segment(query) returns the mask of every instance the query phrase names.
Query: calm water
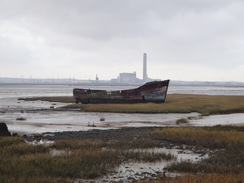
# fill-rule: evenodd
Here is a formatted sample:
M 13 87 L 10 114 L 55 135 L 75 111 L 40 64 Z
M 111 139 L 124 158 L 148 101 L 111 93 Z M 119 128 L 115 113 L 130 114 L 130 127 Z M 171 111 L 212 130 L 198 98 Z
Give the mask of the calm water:
M 221 86 L 170 86 L 168 90 L 168 93 L 187 94 L 195 94 L 212 95 L 233 95 L 244 96 L 244 87 L 237 87 L 225 86 L 227 87 Z
M 193 126 L 209 126 L 219 124 L 244 124 L 244 114 L 218 115 L 198 119 L 201 117 L 198 113 L 184 114 L 127 114 L 105 113 L 87 113 L 79 111 L 42 111 L 30 112 L 29 109 L 47 109 L 51 106 L 57 107 L 65 105 L 61 103 L 52 103 L 40 101 L 30 102 L 17 100 L 20 97 L 49 96 L 72 96 L 72 89 L 78 86 L 62 85 L 8 85 L 0 84 L 0 121 L 6 122 L 10 131 L 12 132 L 29 133 L 37 133 L 59 131 L 90 130 L 94 127 L 88 127 L 88 124 L 95 124 L 98 129 L 117 128 L 127 126 L 176 126 L 175 120 L 182 118 L 193 117 L 194 119 L 189 124 Z M 239 95 L 244 96 L 244 87 L 225 87 L 203 86 L 170 86 L 167 93 L 190 94 L 228 95 Z M 106 89 L 111 90 L 135 88 L 131 86 L 86 86 L 83 88 L 100 89 Z M 24 121 L 15 120 L 19 117 L 23 117 L 27 119 Z M 105 122 L 100 121 L 100 117 L 105 117 Z
M 25 97 L 40 96 L 72 96 L 72 92 L 73 88 L 78 87 L 80 87 L 94 89 L 118 90 L 125 89 L 134 88 L 137 86 L 82 86 L 60 85 L 10 85 L 0 84 L 0 99 L 9 98 Z M 171 94 L 175 93 L 180 94 L 197 94 L 218 95 L 239 95 L 244 96 L 244 87 L 231 87 L 209 86 L 169 86 L 168 93 Z

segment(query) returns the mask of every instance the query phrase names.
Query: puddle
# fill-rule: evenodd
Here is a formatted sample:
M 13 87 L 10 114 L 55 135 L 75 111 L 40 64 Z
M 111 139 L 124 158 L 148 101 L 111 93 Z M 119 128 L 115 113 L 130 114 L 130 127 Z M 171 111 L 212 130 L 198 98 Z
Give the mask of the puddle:
M 244 113 L 235 113 L 233 114 L 226 114 L 218 115 L 204 116 L 200 119 L 195 120 L 191 120 L 189 124 L 192 126 L 207 126 L 224 125 L 244 125 Z
M 32 145 L 43 145 L 48 146 L 53 144 L 55 142 L 53 141 L 48 140 L 44 139 L 40 139 L 42 140 L 38 140 L 28 141 L 26 140 L 25 142 Z
M 170 149 L 166 148 L 153 148 L 149 149 L 139 149 L 134 151 L 137 151 L 153 153 L 161 153 L 173 155 L 173 156 L 177 158 L 175 160 L 176 162 L 187 161 L 193 162 L 195 163 L 201 161 L 203 159 L 204 159 L 208 158 L 208 154 L 203 155 L 202 153 L 195 153 L 192 151 L 185 148 L 183 149 L 174 148 Z
M 66 150 L 51 149 L 50 152 L 50 153 L 53 157 L 62 156 L 68 156 L 72 153 L 70 151 Z
M 159 153 L 164 153 L 173 155 L 177 158 L 169 161 L 164 160 L 151 163 L 143 162 L 131 162 L 125 163 L 116 168 L 114 172 L 102 178 L 102 181 L 113 182 L 132 182 L 138 180 L 143 180 L 148 179 L 152 180 L 155 179 L 155 180 L 161 177 L 173 177 L 180 176 L 180 174 L 176 173 L 168 172 L 166 171 L 166 167 L 171 164 L 177 162 L 187 161 L 191 162 L 196 163 L 204 159 L 208 158 L 208 154 L 203 155 L 199 153 L 195 153 L 189 150 L 176 149 L 159 148 L 155 148 L 151 149 L 143 149 L 138 151 L 148 152 Z M 137 151 L 139 150 L 134 150 Z

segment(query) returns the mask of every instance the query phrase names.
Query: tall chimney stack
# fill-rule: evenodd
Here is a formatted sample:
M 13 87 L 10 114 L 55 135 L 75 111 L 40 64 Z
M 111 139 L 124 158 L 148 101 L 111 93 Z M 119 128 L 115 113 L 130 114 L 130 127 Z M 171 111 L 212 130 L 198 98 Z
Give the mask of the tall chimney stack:
M 143 55 L 143 81 L 146 81 L 147 79 L 147 55 L 145 52 Z

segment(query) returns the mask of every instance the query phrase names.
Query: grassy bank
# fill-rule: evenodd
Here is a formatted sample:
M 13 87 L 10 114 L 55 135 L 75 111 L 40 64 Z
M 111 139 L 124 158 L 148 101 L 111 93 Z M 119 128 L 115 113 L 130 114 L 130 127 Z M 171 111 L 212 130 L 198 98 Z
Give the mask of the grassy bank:
M 75 103 L 75 99 L 71 96 L 59 96 L 55 97 L 32 97 L 24 98 L 20 98 L 17 100 L 32 101 L 39 101 L 37 100 L 44 101 L 55 102 L 70 103 Z
M 157 182 L 211 182 L 239 182 L 244 181 L 244 127 L 219 126 L 213 127 L 183 128 L 147 128 L 145 138 L 139 139 L 135 132 L 134 137 L 128 140 L 117 139 L 116 132 L 109 138 L 113 140 L 84 140 L 80 139 L 64 140 L 56 140 L 54 144 L 48 146 L 40 145 L 32 145 L 25 143 L 24 139 L 20 137 L 8 137 L 0 138 L 0 178 L 1 182 L 15 182 L 20 183 L 25 182 L 71 182 L 77 179 L 93 179 L 107 174 L 113 172 L 114 168 L 125 162 L 154 162 L 160 160 L 167 160 L 174 159 L 174 156 L 163 153 L 157 153 L 145 151 L 130 151 L 132 150 L 159 147 L 164 147 L 165 142 L 176 145 L 183 148 L 187 148 L 198 150 L 210 149 L 212 153 L 208 156 L 210 157 L 198 163 L 184 162 L 174 163 L 167 167 L 167 171 L 182 173 L 189 173 L 189 175 L 174 179 L 168 178 L 158 179 Z
M 76 104 L 65 106 L 71 108 L 80 108 L 85 111 L 102 112 L 115 112 L 138 113 L 183 113 L 198 112 L 203 115 L 220 114 L 233 113 L 240 112 L 244 112 L 244 96 L 220 96 L 200 95 L 172 94 L 168 95 L 165 103 L 155 104 L 157 103 L 152 103 L 126 104 L 85 104 L 87 105 L 81 104 Z
M 202 115 L 221 114 L 231 113 L 244 112 L 244 96 L 231 96 L 201 95 L 179 94 L 168 94 L 165 103 L 159 103 L 161 104 L 153 103 L 149 103 L 127 104 L 73 104 L 62 107 L 65 108 L 79 108 L 85 111 L 92 112 L 115 112 L 136 113 L 183 113 L 198 112 L 202 114 Z M 38 97 L 34 98 L 26 98 L 21 100 L 41 100 L 53 102 L 58 102 L 75 103 L 73 97 Z

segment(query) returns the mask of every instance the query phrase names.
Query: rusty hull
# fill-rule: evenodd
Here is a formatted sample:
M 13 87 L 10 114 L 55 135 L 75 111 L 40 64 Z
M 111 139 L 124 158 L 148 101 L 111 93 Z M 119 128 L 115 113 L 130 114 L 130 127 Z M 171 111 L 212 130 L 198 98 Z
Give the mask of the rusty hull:
M 101 90 L 81 89 L 77 88 L 73 89 L 73 95 L 76 100 L 77 103 L 86 103 L 84 104 L 93 103 L 143 103 L 150 102 L 161 103 L 165 101 L 167 93 L 169 82 L 169 80 L 166 80 L 162 81 L 155 81 L 146 83 L 138 88 L 125 90 L 117 90 L 113 91 Z

